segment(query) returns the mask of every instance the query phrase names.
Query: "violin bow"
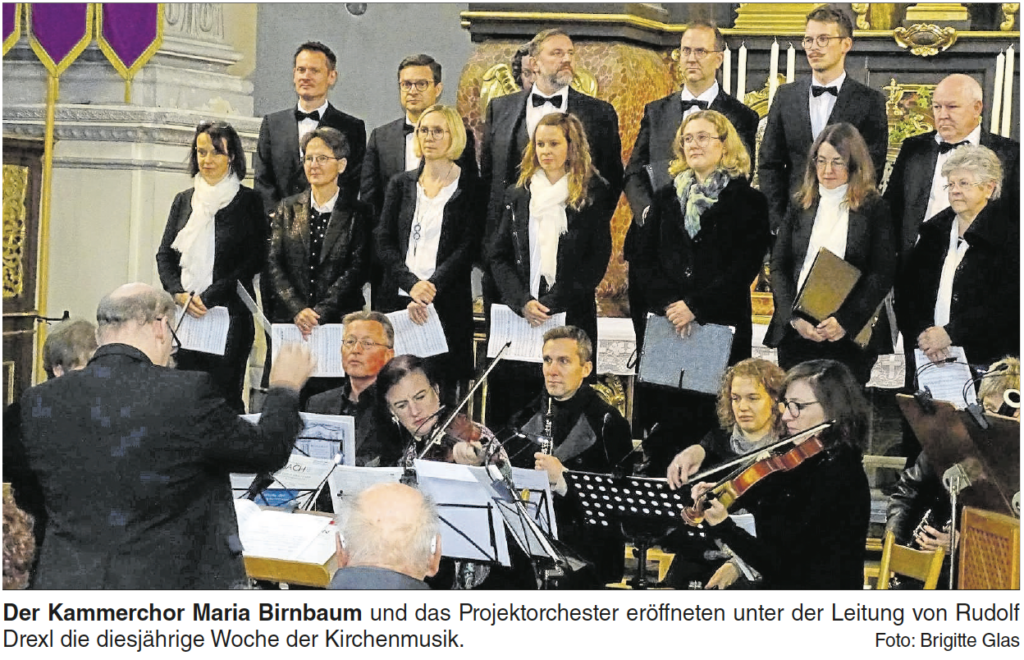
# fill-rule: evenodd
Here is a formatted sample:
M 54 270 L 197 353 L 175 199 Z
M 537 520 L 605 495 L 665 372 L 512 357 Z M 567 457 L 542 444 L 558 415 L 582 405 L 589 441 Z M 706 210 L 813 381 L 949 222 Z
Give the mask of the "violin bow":
M 417 458 L 421 460 L 434 445 L 439 443 L 445 432 L 460 412 L 471 399 L 476 392 L 486 380 L 489 375 L 501 360 L 506 350 L 510 348 L 512 342 L 508 341 L 499 351 L 492 362 L 480 376 L 459 403 L 452 411 L 442 424 L 436 427 Z

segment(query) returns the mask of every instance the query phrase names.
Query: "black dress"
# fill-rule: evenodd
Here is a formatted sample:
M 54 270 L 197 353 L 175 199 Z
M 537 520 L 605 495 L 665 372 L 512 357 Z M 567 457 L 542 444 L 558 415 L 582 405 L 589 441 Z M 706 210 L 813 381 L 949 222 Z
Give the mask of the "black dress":
M 240 187 L 235 197 L 215 214 L 213 282 L 207 289 L 196 293 L 208 309 L 217 306 L 227 306 L 230 322 L 226 347 L 223 356 L 184 350 L 177 351 L 176 360 L 179 369 L 205 371 L 213 378 L 215 386 L 233 409 L 243 413 L 242 390 L 246 364 L 255 338 L 252 316 L 237 294 L 237 282 L 241 282 L 246 291 L 255 299 L 253 279 L 264 263 L 267 243 L 265 217 L 261 197 L 250 188 Z M 171 294 L 186 293 L 181 281 L 180 253 L 171 246 L 178 234 L 185 226 L 191 214 L 193 188 L 178 194 L 174 199 L 162 239 L 156 255 L 157 266 L 163 288 Z
M 479 179 L 467 170 L 462 170 L 457 189 L 445 205 L 434 273 L 428 279 L 437 289 L 434 306 L 444 330 L 449 350 L 448 354 L 430 359 L 434 374 L 447 382 L 471 377 L 473 372 L 473 303 L 471 285 L 471 272 L 473 260 L 479 245 L 483 221 L 483 205 L 481 200 Z M 416 210 L 419 169 L 395 175 L 388 184 L 379 224 L 375 232 L 377 253 L 385 269 L 381 291 L 375 296 L 380 306 L 379 311 L 387 313 L 406 309 L 412 298 L 399 294 L 399 289 L 409 292 L 419 279 L 405 264 Z

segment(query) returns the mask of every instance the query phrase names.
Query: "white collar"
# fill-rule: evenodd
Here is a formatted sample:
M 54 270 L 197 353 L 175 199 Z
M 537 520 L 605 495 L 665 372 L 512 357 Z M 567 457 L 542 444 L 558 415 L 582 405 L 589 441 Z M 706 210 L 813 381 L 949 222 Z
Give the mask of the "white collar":
M 321 119 L 323 119 L 330 101 L 325 101 L 320 107 L 313 110 L 318 112 Z M 301 103 L 297 103 L 297 110 L 301 112 L 306 113 L 306 111 L 301 107 Z
M 710 87 L 698 96 L 693 96 L 691 92 L 684 86 L 681 92 L 681 100 L 687 101 L 690 100 L 695 100 L 707 102 L 708 106 L 716 99 L 719 93 L 719 86 L 717 80 Z
M 980 121 L 977 127 L 967 135 L 964 141 L 976 146 L 980 144 L 980 140 L 982 128 Z M 937 131 L 934 136 L 936 143 L 941 144 L 945 142 L 945 141 Z
M 529 96 L 536 96 L 545 99 L 551 99 L 559 96 L 563 99 L 562 108 L 565 109 L 567 105 L 569 85 L 567 85 L 557 92 L 549 96 L 545 95 L 535 84 L 531 89 Z M 530 103 L 529 97 L 527 102 Z
M 841 90 L 847 76 L 845 69 L 841 75 L 829 83 L 825 84 L 819 82 L 815 75 L 812 72 L 812 86 L 829 87 L 836 87 L 837 92 Z
M 319 213 L 331 213 L 339 197 L 340 191 L 340 186 L 339 188 L 331 199 L 322 205 L 317 204 L 312 190 L 310 190 L 311 208 Z

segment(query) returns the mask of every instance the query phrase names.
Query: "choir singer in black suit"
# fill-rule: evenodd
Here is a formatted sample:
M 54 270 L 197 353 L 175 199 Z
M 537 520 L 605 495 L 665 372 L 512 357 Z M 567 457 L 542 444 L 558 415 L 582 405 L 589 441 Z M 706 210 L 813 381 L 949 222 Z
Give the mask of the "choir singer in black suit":
M 867 145 L 876 174 L 880 176 L 884 170 L 888 141 L 888 126 L 884 95 L 880 92 L 850 78 L 845 70 L 845 59 L 853 44 L 851 19 L 842 10 L 829 6 L 814 9 L 808 16 L 802 42 L 813 76 L 779 87 L 769 113 L 759 152 L 758 174 L 761 190 L 768 199 L 773 233 L 777 232 L 791 204 L 792 195 L 801 185 L 808 153 L 813 142 L 827 125 L 846 121 L 856 127 Z
M 394 177 L 388 182 L 380 223 L 375 232 L 378 253 L 385 270 L 378 301 L 381 312 L 407 310 L 412 322 L 422 325 L 428 321 L 428 307 L 432 304 L 444 331 L 449 350 L 447 354 L 427 359 L 433 372 L 450 387 L 456 380 L 469 379 L 473 372 L 473 305 L 470 276 L 475 251 L 478 245 L 483 221 L 479 180 L 472 169 L 462 169 L 457 162 L 468 140 L 462 119 L 453 107 L 436 105 L 424 110 L 417 123 L 414 145 L 416 154 L 422 158 L 422 166 Z
M 254 299 L 253 279 L 265 262 L 267 235 L 263 204 L 259 194 L 239 184 L 246 174 L 245 155 L 238 133 L 224 122 L 203 122 L 197 128 L 190 151 L 189 172 L 194 177 L 194 186 L 175 197 L 156 259 L 162 286 L 191 317 L 202 318 L 212 307 L 227 307 L 230 322 L 224 356 L 182 349 L 176 354 L 178 369 L 206 371 L 230 406 L 239 413 L 244 412 L 242 393 L 246 365 L 254 340 L 252 315 L 236 293 L 239 282 Z
M 229 475 L 233 473 L 273 472 L 284 466 L 300 428 L 298 393 L 316 364 L 307 349 L 295 343 L 282 348 L 270 377 L 270 388 L 258 425 L 243 421 L 220 397 L 207 374 L 167 369 L 174 344 L 172 327 L 176 305 L 170 295 L 147 284 L 127 284 L 101 299 L 97 311 L 99 348 L 86 367 L 29 389 L 22 398 L 22 425 L 30 468 L 40 477 L 49 518 L 34 587 L 44 589 L 228 589 L 247 585 Z
M 803 183 L 777 235 L 771 263 L 774 314 L 765 339 L 766 345 L 778 348 L 778 364 L 786 370 L 809 359 L 832 359 L 846 364 L 862 385 L 867 383 L 878 354 L 892 352 L 891 340 L 886 332 L 874 332 L 867 348 L 861 348 L 851 341 L 869 321 L 892 286 L 896 268 L 896 252 L 888 206 L 875 189 L 875 172 L 864 141 L 852 124 L 841 123 L 828 126 L 817 138 L 808 157 Z M 823 247 L 861 270 L 861 278 L 835 314 L 815 324 L 792 313 L 793 305 L 818 253 Z

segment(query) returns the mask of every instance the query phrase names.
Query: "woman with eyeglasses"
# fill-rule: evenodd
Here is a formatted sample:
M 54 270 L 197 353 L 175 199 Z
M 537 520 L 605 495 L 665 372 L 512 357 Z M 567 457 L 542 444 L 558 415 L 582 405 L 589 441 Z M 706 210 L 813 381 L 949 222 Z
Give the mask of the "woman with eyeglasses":
M 421 168 L 395 175 L 388 184 L 379 224 L 375 232 L 378 254 L 384 269 L 382 289 L 376 297 L 382 312 L 406 310 L 412 322 L 421 325 L 427 322 L 432 307 L 440 321 L 448 344 L 448 354 L 427 359 L 433 371 L 450 387 L 455 381 L 471 378 L 473 371 L 473 335 L 471 271 L 483 221 L 479 179 L 456 163 L 468 141 L 464 123 L 455 108 L 434 104 L 421 113 L 415 131 L 414 152 L 423 159 Z
M 362 289 L 368 266 L 370 243 L 371 210 L 367 204 L 346 198 L 338 183 L 338 177 L 346 170 L 349 147 L 345 135 L 333 128 L 318 128 L 306 134 L 300 142 L 304 169 L 310 189 L 282 200 L 271 217 L 271 235 L 268 271 L 277 302 L 273 307 L 277 316 L 272 322 L 293 322 L 306 338 L 320 324 L 339 323 L 345 314 L 362 309 L 365 304 Z
M 253 296 L 253 278 L 261 269 L 266 252 L 265 214 L 261 196 L 239 183 L 246 173 L 245 151 L 237 132 L 225 122 L 203 122 L 197 126 L 190 148 L 188 170 L 193 179 L 193 186 L 175 196 L 156 258 L 158 271 L 163 287 L 189 316 L 200 319 L 216 307 L 226 307 L 229 315 L 229 328 L 224 356 L 188 350 L 177 350 L 176 361 L 178 369 L 206 371 L 229 405 L 240 413 L 244 411 L 242 393 L 246 363 L 254 341 L 254 327 L 250 313 L 237 294 L 237 281 Z M 167 319 L 172 329 L 177 325 L 176 319 Z
M 772 253 L 771 272 L 774 312 L 765 340 L 765 345 L 778 348 L 778 364 L 786 369 L 810 359 L 834 359 L 847 365 L 862 385 L 867 384 L 878 352 L 891 352 L 892 348 L 888 333 L 879 328 L 866 348 L 859 347 L 853 340 L 875 315 L 893 283 L 896 265 L 896 250 L 888 207 L 875 188 L 875 171 L 865 142 L 855 127 L 844 122 L 825 127 L 810 149 L 803 182 L 778 233 Z M 827 318 L 814 322 L 793 313 L 793 305 L 821 249 L 826 249 L 860 270 L 860 279 L 836 312 Z
M 942 167 L 940 175 L 946 178 L 950 207 L 921 224 L 916 242 L 902 265 L 896 288 L 897 314 L 908 352 L 916 345 L 932 363 L 950 358 L 950 346 L 962 346 L 970 364 L 985 365 L 1007 355 L 1019 355 L 1019 278 L 1019 220 L 992 204 L 999 198 L 1003 168 L 995 152 L 983 146 L 965 145 L 954 149 Z
M 822 449 L 791 469 L 771 474 L 754 484 L 736 503 L 754 514 L 757 536 L 752 536 L 732 520 L 726 508 L 716 499 L 706 499 L 703 520 L 712 535 L 726 544 L 736 555 L 759 573 L 763 589 L 862 589 L 863 583 L 864 554 L 870 514 L 870 488 L 861 462 L 869 431 L 869 406 L 856 379 L 845 365 L 831 360 L 814 360 L 797 365 L 787 373 L 780 408 L 787 435 L 792 436 L 829 420 L 834 424 L 813 438 L 801 440 L 799 444 L 820 442 Z M 708 584 L 723 589 L 737 577 L 733 570 L 725 567 Z M 692 487 L 691 495 L 698 501 L 714 484 L 703 482 Z

